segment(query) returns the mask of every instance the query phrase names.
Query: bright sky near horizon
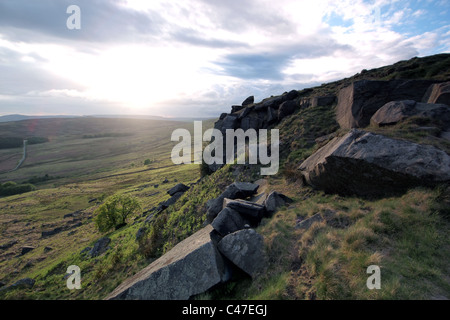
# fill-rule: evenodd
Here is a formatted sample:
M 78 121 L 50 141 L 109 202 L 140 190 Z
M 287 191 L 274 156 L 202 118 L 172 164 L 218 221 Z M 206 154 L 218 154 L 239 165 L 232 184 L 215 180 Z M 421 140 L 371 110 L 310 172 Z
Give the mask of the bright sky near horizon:
M 414 57 L 450 52 L 450 0 L 373 0 L 369 1 L 359 0 L 160 0 L 0 0 L 0 115 L 13 114 L 42 115 L 139 114 L 175 117 L 213 117 L 223 112 L 229 112 L 231 105 L 240 104 L 248 95 L 254 95 L 256 101 L 294 89 L 301 89 L 350 76 L 364 69 L 379 67 Z M 66 23 L 70 15 L 66 11 L 71 4 L 80 7 L 80 30 L 68 30 Z

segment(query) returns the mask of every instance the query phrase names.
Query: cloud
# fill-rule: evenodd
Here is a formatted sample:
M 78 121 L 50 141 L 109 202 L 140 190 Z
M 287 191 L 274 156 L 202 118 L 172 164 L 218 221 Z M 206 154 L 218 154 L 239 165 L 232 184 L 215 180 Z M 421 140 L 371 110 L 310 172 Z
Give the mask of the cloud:
M 441 52 L 450 50 L 449 24 L 440 14 L 446 7 L 433 10 L 434 3 L 381 0 L 366 1 L 362 0 L 317 0 L 313 2 L 304 0 L 166 0 L 42 0 L 38 1 L 1 0 L 0 7 L 0 105 L 3 111 L 12 107 L 49 112 L 59 106 L 76 113 L 105 113 L 108 105 L 112 113 L 126 112 L 184 116 L 195 115 L 213 116 L 228 111 L 231 105 L 241 103 L 248 95 L 254 95 L 256 100 L 294 89 L 300 89 L 350 76 L 359 71 L 389 64 L 416 56 Z M 77 4 L 81 9 L 81 30 L 67 30 L 67 6 Z
M 29 1 L 25 0 L 3 0 L 0 4 L 0 25 L 3 34 L 13 41 L 44 42 L 56 38 L 60 41 L 114 42 L 132 41 L 137 38 L 148 37 L 160 33 L 159 25 L 163 22 L 156 12 L 143 13 L 125 7 L 123 1 L 115 0 L 60 0 L 56 1 L 50 0 Z M 70 15 L 66 13 L 67 8 L 74 4 L 81 8 L 81 30 L 68 30 L 66 22 Z

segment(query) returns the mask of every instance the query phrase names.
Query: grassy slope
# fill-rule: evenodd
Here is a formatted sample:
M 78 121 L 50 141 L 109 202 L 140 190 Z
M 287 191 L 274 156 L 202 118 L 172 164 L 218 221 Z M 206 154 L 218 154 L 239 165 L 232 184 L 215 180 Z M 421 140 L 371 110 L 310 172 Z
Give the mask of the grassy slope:
M 244 277 L 205 294 L 200 298 L 289 299 L 310 299 L 437 298 L 450 296 L 448 260 L 450 245 L 448 237 L 449 223 L 444 217 L 448 212 L 449 198 L 445 189 L 414 189 L 401 196 L 383 199 L 344 198 L 316 191 L 299 183 L 296 168 L 300 162 L 321 146 L 314 141 L 320 136 L 331 133 L 342 134 L 334 119 L 334 107 L 319 107 L 300 111 L 279 124 L 282 146 L 282 167 L 279 174 L 268 178 L 270 189 L 282 192 L 296 200 L 293 204 L 281 210 L 270 219 L 265 219 L 258 230 L 264 237 L 269 260 L 269 267 L 264 275 L 252 281 Z M 142 243 L 136 243 L 135 234 L 144 224 L 142 216 L 120 230 L 110 233 L 113 249 L 94 259 L 87 259 L 78 252 L 101 236 L 88 218 L 74 236 L 68 236 L 66 231 L 43 242 L 30 236 L 30 241 L 37 240 L 38 248 L 22 258 L 16 258 L 0 263 L 1 275 L 9 283 L 29 275 L 38 281 L 32 290 L 13 290 L 1 298 L 78 299 L 102 299 L 122 281 L 168 250 L 176 243 L 202 227 L 205 216 L 205 202 L 217 196 L 226 185 L 235 180 L 257 180 L 259 169 L 227 166 L 191 188 L 175 205 L 153 220 Z M 89 217 L 96 205 L 88 203 L 88 199 L 118 192 L 129 192 L 145 202 L 144 208 L 149 208 L 168 197 L 164 192 L 174 184 L 173 179 L 186 183 L 196 181 L 199 169 L 194 166 L 178 166 L 176 171 L 171 168 L 89 181 L 62 184 L 53 189 L 50 184 L 32 194 L 0 199 L 3 232 L 20 232 L 35 227 L 38 234 L 41 224 L 61 220 L 64 213 L 83 208 Z M 448 74 L 448 59 L 430 57 L 425 60 L 434 62 L 431 66 L 422 60 L 404 63 L 363 73 L 368 78 L 395 78 L 408 72 L 415 75 L 423 66 L 434 70 L 437 64 L 440 71 L 432 75 L 436 80 Z M 336 211 L 335 219 L 315 225 L 304 234 L 294 228 L 297 221 L 319 212 L 323 213 Z M 446 149 L 445 143 L 429 133 L 410 135 L 409 130 L 400 127 L 387 129 L 384 133 L 418 141 L 430 141 Z M 82 272 L 82 290 L 70 291 L 65 287 L 64 273 L 70 264 L 80 265 Z M 382 267 L 382 290 L 372 291 L 366 289 L 366 267 L 376 263 Z M 304 95 L 331 93 L 352 79 L 346 79 L 303 92 Z M 171 183 L 154 189 L 153 184 L 161 180 L 167 176 Z M 44 245 L 54 246 L 54 251 L 43 253 Z M 19 236 L 20 242 L 11 251 L 24 244 L 26 236 Z M 19 220 L 17 227 L 12 227 L 14 218 Z M 33 266 L 24 268 L 28 261 L 33 261 Z M 130 166 L 127 170 L 138 170 Z

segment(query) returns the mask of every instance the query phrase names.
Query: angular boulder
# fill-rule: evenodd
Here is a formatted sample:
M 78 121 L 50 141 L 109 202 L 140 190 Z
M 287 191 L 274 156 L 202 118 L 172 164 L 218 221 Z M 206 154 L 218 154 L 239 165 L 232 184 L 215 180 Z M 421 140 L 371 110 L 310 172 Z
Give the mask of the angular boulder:
M 288 203 L 292 202 L 292 200 L 286 196 L 275 191 L 274 191 L 269 194 L 264 202 L 265 209 L 268 214 L 273 214 L 278 208 L 283 206 L 287 204 Z
M 242 103 L 242 106 L 246 106 L 254 103 L 254 96 L 249 96 L 249 97 L 245 99 Z
M 193 296 L 206 291 L 213 286 L 221 282 L 224 276 L 224 264 L 223 259 L 211 239 L 212 226 L 208 225 L 188 238 L 178 244 L 168 252 L 145 268 L 130 278 L 126 280 L 113 291 L 106 299 L 111 300 L 186 300 Z
M 288 100 L 290 101 L 283 102 L 280 106 L 278 112 L 278 119 L 279 121 L 288 116 L 292 114 L 296 111 L 298 107 L 298 103 L 294 100 Z
M 265 270 L 267 261 L 264 250 L 264 244 L 263 237 L 253 229 L 246 229 L 235 232 L 224 237 L 218 244 L 218 248 L 221 253 L 243 271 L 252 277 L 253 277 Z
M 443 104 L 450 105 L 450 82 L 446 82 L 444 83 L 439 83 L 431 85 L 424 96 L 422 102 L 434 104 Z
M 362 128 L 368 126 L 371 118 L 377 110 L 390 101 L 407 100 L 421 101 L 428 88 L 433 82 L 429 80 L 394 80 L 386 81 L 366 80 L 354 81 L 351 85 L 340 90 L 338 97 L 338 103 L 336 109 L 336 117 L 337 121 L 341 127 L 346 129 L 355 128 Z
M 437 104 L 421 103 L 411 100 L 405 100 L 401 101 L 393 101 L 386 104 L 377 111 L 371 118 L 371 125 L 382 126 L 392 125 L 405 120 L 410 117 L 414 116 L 432 118 L 430 119 L 439 120 L 448 127 L 450 124 L 450 107 L 444 104 Z
M 225 236 L 229 234 L 245 228 L 246 222 L 240 214 L 236 211 L 230 208 L 224 208 L 217 216 L 210 225 L 222 236 Z
M 265 206 L 252 202 L 239 199 L 234 200 L 225 198 L 223 202 L 223 208 L 230 208 L 240 213 L 244 217 L 254 223 L 259 223 L 264 215 L 265 211 Z
M 353 129 L 344 136 L 335 138 L 303 162 L 299 168 L 306 182 L 312 186 L 332 193 L 345 194 L 355 194 L 365 196 L 376 196 L 388 194 L 395 192 L 401 192 L 411 187 L 421 185 L 435 185 L 436 183 L 450 181 L 450 156 L 443 151 L 432 146 L 418 144 L 402 140 L 398 140 L 360 130 Z
M 206 219 L 208 223 L 211 223 L 217 215 L 223 208 L 223 202 L 225 198 L 231 199 L 235 199 L 239 198 L 244 199 L 251 196 L 256 193 L 259 187 L 257 184 L 246 182 L 235 182 L 227 187 L 223 193 L 216 198 L 208 201 L 207 206 L 207 217 Z

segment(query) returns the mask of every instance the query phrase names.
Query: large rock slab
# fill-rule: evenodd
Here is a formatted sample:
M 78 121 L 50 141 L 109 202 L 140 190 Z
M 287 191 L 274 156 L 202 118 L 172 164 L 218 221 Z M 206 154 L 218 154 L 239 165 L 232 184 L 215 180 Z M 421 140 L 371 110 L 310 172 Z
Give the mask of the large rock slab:
M 126 280 L 109 295 L 106 299 L 122 300 L 186 300 L 195 295 L 203 292 L 215 285 L 221 282 L 224 276 L 224 263 L 220 254 L 211 239 L 212 226 L 209 225 L 178 244 L 171 250 L 132 277 Z
M 428 88 L 434 82 L 427 80 L 394 80 L 388 81 L 360 80 L 353 83 L 349 86 L 340 90 L 338 97 L 338 103 L 336 109 L 336 117 L 340 126 L 345 129 L 366 127 L 370 122 L 370 120 L 377 110 L 390 101 L 403 100 L 408 100 L 421 101 Z
M 254 277 L 265 269 L 267 261 L 265 255 L 263 237 L 253 229 L 244 229 L 246 230 L 241 230 L 226 236 L 218 243 L 218 248 L 221 253 L 238 267 L 252 277 Z
M 354 194 L 366 196 L 372 195 L 377 196 L 405 190 L 410 187 L 421 185 L 433 185 L 439 182 L 450 181 L 450 156 L 443 151 L 431 146 L 418 144 L 406 141 L 393 139 L 360 130 L 353 129 L 344 136 L 335 138 L 303 162 L 299 168 L 306 182 L 314 187 L 333 193 L 346 194 Z
M 444 83 L 440 83 L 431 85 L 427 91 L 422 101 L 423 102 L 435 104 L 443 104 L 450 105 L 450 82 L 446 82 Z
M 427 117 L 432 119 L 441 121 L 444 125 L 444 127 L 450 126 L 450 107 L 444 104 L 439 104 L 421 103 L 411 100 L 404 100 L 402 101 L 393 101 L 386 104 L 377 111 L 371 118 L 371 124 L 378 126 L 392 125 L 405 120 L 410 117 L 414 116 L 423 117 Z

